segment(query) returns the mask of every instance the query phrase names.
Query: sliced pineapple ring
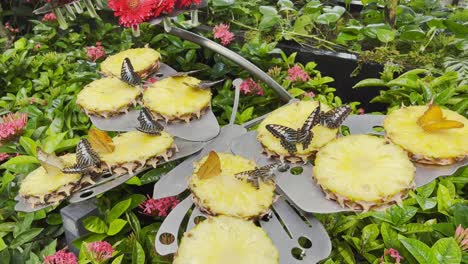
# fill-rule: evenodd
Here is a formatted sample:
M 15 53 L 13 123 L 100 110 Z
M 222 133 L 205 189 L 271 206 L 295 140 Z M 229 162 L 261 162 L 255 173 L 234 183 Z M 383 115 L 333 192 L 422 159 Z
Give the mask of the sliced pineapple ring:
M 59 202 L 68 196 L 73 192 L 79 189 L 86 183 L 93 183 L 89 176 L 83 176 L 79 174 L 67 174 L 61 173 L 54 175 L 48 174 L 42 166 L 29 173 L 21 183 L 19 191 L 20 196 L 25 198 L 31 205 L 35 206 L 41 204 L 50 204 Z M 66 154 L 66 155 L 59 157 L 63 162 L 65 167 L 74 165 L 76 162 L 76 154 Z
M 106 164 L 110 171 L 116 174 L 120 174 L 131 173 L 137 170 L 150 166 L 156 167 L 157 164 L 162 160 L 168 160 L 174 153 L 176 148 L 174 144 L 174 139 L 170 134 L 163 132 L 158 136 L 146 134 L 139 131 L 133 131 L 121 134 L 113 138 L 113 143 L 115 147 L 113 152 L 107 153 L 97 153 L 100 155 L 102 162 Z
M 101 70 L 105 75 L 109 76 L 113 75 L 114 76 L 120 77 L 121 71 L 122 63 L 125 58 L 129 58 L 134 68 L 134 71 L 138 73 L 144 79 L 159 68 L 159 62 L 161 58 L 160 53 L 153 49 L 149 48 L 136 48 L 134 49 L 129 49 L 108 57 L 101 63 Z
M 221 263 L 226 264 L 275 264 L 279 263 L 279 255 L 278 251 L 264 230 L 249 221 L 231 217 L 222 216 L 207 219 L 200 223 L 192 230 L 184 234 L 177 253 L 174 260 L 173 264 L 217 264 Z
M 128 111 L 129 107 L 136 105 L 138 99 L 141 94 L 142 88 L 135 86 L 135 87 L 128 84 L 115 77 L 109 77 L 96 80 L 87 85 L 77 96 L 76 104 L 83 108 L 83 109 L 87 114 L 107 117 Z
M 226 215 L 239 217 L 248 219 L 260 217 L 267 213 L 273 202 L 274 196 L 275 184 L 270 182 L 261 182 L 258 191 L 251 183 L 237 179 L 234 174 L 245 171 L 255 169 L 255 163 L 242 157 L 224 153 L 217 153 L 220 159 L 221 167 L 221 173 L 217 176 L 205 179 L 200 179 L 197 173 L 194 173 L 189 180 L 189 187 L 194 195 L 195 201 L 199 208 L 208 213 L 214 215 Z M 207 157 L 203 157 L 195 166 L 194 171 L 197 172 L 202 164 L 206 161 Z
M 418 120 L 425 112 L 429 106 L 410 106 L 391 112 L 384 121 L 384 127 L 388 138 L 394 143 L 407 150 L 411 159 L 416 162 L 429 164 L 448 165 L 464 159 L 468 156 L 468 119 L 453 111 L 446 109 L 442 109 L 443 115 L 446 119 L 457 121 L 464 124 L 464 127 L 447 129 L 432 131 L 426 131 L 418 124 Z
M 267 124 L 277 124 L 289 127 L 295 129 L 301 128 L 307 118 L 311 113 L 319 104 L 317 101 L 300 101 L 277 109 L 265 118 L 258 127 L 258 139 L 265 149 L 265 151 L 269 156 L 278 157 L 293 162 L 306 161 L 309 157 L 314 155 L 316 151 L 332 140 L 337 137 L 338 129 L 330 129 L 320 125 L 318 125 L 312 128 L 313 136 L 312 140 L 308 148 L 304 150 L 301 144 L 296 144 L 297 151 L 294 155 L 290 155 L 286 149 L 281 145 L 280 140 L 271 134 L 265 127 Z M 331 109 L 330 107 L 324 104 L 321 104 L 322 111 L 327 111 Z
M 209 89 L 204 90 L 192 87 L 192 86 L 186 84 L 196 85 L 202 82 L 194 77 L 184 76 L 182 77 L 170 77 L 154 83 L 144 92 L 143 99 L 143 105 L 149 109 L 160 118 L 163 118 L 168 121 L 183 120 L 187 122 L 196 117 L 199 118 L 202 112 L 207 109 L 210 105 L 212 94 Z
M 366 211 L 372 208 L 389 205 L 395 202 L 400 202 L 414 186 L 415 168 L 403 149 L 386 141 L 385 139 L 368 135 L 351 135 L 334 140 L 321 149 L 317 154 L 313 171 L 314 177 L 330 199 L 336 200 L 343 206 Z

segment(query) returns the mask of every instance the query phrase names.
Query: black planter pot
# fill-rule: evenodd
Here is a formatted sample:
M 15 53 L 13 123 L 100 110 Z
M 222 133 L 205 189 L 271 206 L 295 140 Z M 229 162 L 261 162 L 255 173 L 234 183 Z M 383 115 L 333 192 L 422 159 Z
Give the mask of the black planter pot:
M 358 89 L 351 88 L 361 80 L 368 78 L 379 78 L 379 73 L 383 70 L 383 66 L 379 64 L 363 64 L 357 76 L 350 76 L 358 65 L 358 59 L 356 55 L 342 52 L 334 52 L 325 50 L 308 48 L 301 46 L 294 42 L 282 42 L 277 45 L 288 55 L 297 51 L 296 61 L 303 64 L 313 61 L 317 63 L 317 69 L 321 72 L 323 76 L 330 76 L 335 80 L 330 86 L 334 87 L 338 90 L 334 93 L 338 96 L 345 102 L 359 101 L 366 112 L 380 112 L 386 110 L 386 105 L 378 103 L 369 103 L 373 98 L 379 95 L 380 88 L 370 87 Z

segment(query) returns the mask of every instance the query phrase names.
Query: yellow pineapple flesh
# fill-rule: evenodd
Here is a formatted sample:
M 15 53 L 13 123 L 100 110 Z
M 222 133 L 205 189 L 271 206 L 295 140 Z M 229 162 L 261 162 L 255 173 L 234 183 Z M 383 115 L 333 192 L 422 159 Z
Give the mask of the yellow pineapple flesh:
M 162 118 L 168 121 L 182 120 L 187 122 L 194 118 L 199 118 L 203 111 L 210 107 L 210 105 L 212 94 L 210 89 L 199 89 L 190 85 L 198 85 L 201 81 L 193 77 L 184 76 L 182 77 L 169 77 L 154 83 L 146 89 L 143 95 L 143 105 L 151 110 L 158 118 Z
M 279 264 L 279 255 L 278 251 L 267 234 L 262 228 L 258 227 L 252 222 L 236 218 L 224 216 L 220 216 L 206 219 L 191 230 L 185 233 L 182 239 L 173 263 L 178 264 Z
M 90 115 L 96 115 L 106 117 L 126 112 L 128 111 L 129 107 L 136 105 L 138 99 L 141 94 L 142 89 L 137 86 L 132 86 L 114 77 L 109 77 L 96 80 L 89 84 L 82 90 L 80 92 L 77 97 L 76 104 L 83 108 L 86 113 Z
M 176 149 L 173 137 L 169 134 L 165 132 L 161 132 L 161 135 L 151 135 L 138 131 L 130 131 L 132 132 L 123 133 L 112 139 L 114 147 L 112 152 L 98 152 L 102 161 L 113 173 L 118 174 L 132 173 L 137 170 L 150 166 L 155 167 L 162 160 L 168 160 L 174 153 Z
M 388 143 L 385 139 L 369 135 L 352 135 L 337 139 L 329 143 L 317 153 L 313 174 L 314 178 L 324 191 L 329 199 L 336 200 L 341 206 L 364 211 L 387 206 L 395 202 L 399 203 L 414 186 L 415 168 L 403 149 L 396 145 Z
M 307 149 L 303 149 L 302 144 L 296 144 L 297 152 L 292 155 L 281 145 L 280 140 L 277 138 L 266 129 L 266 125 L 271 124 L 276 124 L 286 126 L 295 129 L 301 128 L 305 121 L 311 113 L 319 104 L 317 101 L 300 101 L 288 105 L 275 110 L 262 121 L 257 130 L 258 134 L 257 138 L 263 146 L 266 152 L 269 156 L 278 157 L 282 160 L 287 160 L 293 162 L 305 161 L 316 153 L 316 151 L 332 140 L 336 138 L 339 129 L 332 129 L 319 125 L 312 128 L 313 136 L 312 140 Z M 321 104 L 321 110 L 326 112 L 332 108 L 324 104 Z
M 448 165 L 464 159 L 468 156 L 468 119 L 453 111 L 446 109 L 442 109 L 442 113 L 444 118 L 443 122 L 452 121 L 463 124 L 463 127 L 455 126 L 451 128 L 441 129 L 433 129 L 432 126 L 437 126 L 444 125 L 436 122 L 426 125 L 426 129 L 420 125 L 420 119 L 428 109 L 428 106 L 410 106 L 393 111 L 389 114 L 384 121 L 384 127 L 386 132 L 386 136 L 394 143 L 400 146 L 406 150 L 413 161 L 427 164 Z
M 255 169 L 255 163 L 242 157 L 224 153 L 217 153 L 219 157 L 221 166 L 221 173 L 213 177 L 201 179 L 197 173 L 202 165 L 206 161 L 207 157 L 202 158 L 199 162 L 196 163 L 194 169 L 195 173 L 189 178 L 189 186 L 194 196 L 195 201 L 199 208 L 208 213 L 214 215 L 226 215 L 249 219 L 260 217 L 269 211 L 274 199 L 275 184 L 271 182 L 261 182 L 258 190 L 251 184 L 246 181 L 237 179 L 235 174 L 245 171 Z
M 139 74 L 143 78 L 145 78 L 156 71 L 159 67 L 159 62 L 161 58 L 160 53 L 153 49 L 149 48 L 137 48 L 133 49 L 129 49 L 108 57 L 101 63 L 101 70 L 104 75 L 109 76 L 113 76 L 120 77 L 121 71 L 122 63 L 125 58 L 129 58 L 130 62 L 131 62 L 135 72 Z

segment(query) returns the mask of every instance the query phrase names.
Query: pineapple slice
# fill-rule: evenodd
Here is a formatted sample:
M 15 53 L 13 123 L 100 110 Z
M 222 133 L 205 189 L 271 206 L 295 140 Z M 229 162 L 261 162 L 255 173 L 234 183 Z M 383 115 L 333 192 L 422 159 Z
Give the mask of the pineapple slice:
M 96 80 L 87 85 L 77 96 L 76 104 L 83 108 L 84 111 L 89 115 L 94 115 L 107 117 L 128 111 L 129 107 L 136 105 L 138 99 L 141 94 L 141 88 L 136 86 L 135 87 L 128 84 L 115 77 L 105 78 Z
M 225 215 L 234 216 L 247 219 L 258 218 L 268 212 L 274 200 L 274 196 L 275 184 L 270 182 L 261 182 L 258 191 L 251 183 L 237 179 L 234 174 L 245 171 L 255 169 L 255 163 L 242 157 L 231 154 L 223 153 L 217 153 L 219 157 L 221 165 L 221 173 L 214 177 L 201 179 L 197 174 L 201 166 L 207 159 L 207 157 L 202 158 L 194 167 L 195 172 L 189 180 L 189 186 L 194 196 L 195 202 L 200 209 L 212 215 Z
M 112 139 L 114 147 L 113 152 L 103 152 L 98 150 L 101 160 L 105 164 L 106 164 L 110 171 L 118 175 L 135 172 L 136 171 L 150 166 L 155 167 L 162 159 L 167 160 L 173 155 L 176 149 L 173 137 L 169 134 L 165 132 L 161 132 L 161 135 L 152 135 L 143 133 L 139 131 L 130 131 L 132 132 L 123 133 Z
M 319 125 L 312 128 L 313 136 L 312 140 L 307 149 L 303 149 L 302 144 L 296 144 L 297 152 L 293 155 L 289 154 L 287 150 L 282 146 L 279 139 L 274 136 L 266 129 L 266 125 L 271 124 L 277 124 L 289 127 L 295 129 L 301 128 L 306 119 L 319 104 L 317 101 L 300 101 L 288 105 L 275 110 L 262 121 L 257 130 L 258 134 L 257 138 L 263 146 L 265 151 L 269 156 L 278 157 L 282 160 L 286 160 L 293 162 L 307 161 L 309 157 L 313 156 L 316 152 L 319 149 L 332 140 L 336 138 L 339 129 L 332 129 Z M 325 104 L 321 104 L 322 111 L 329 111 L 331 108 Z
M 143 105 L 151 110 L 158 118 L 162 118 L 169 121 L 183 120 L 187 122 L 194 118 L 199 118 L 204 110 L 210 107 L 210 105 L 212 94 L 209 89 L 204 90 L 193 87 L 186 84 L 198 85 L 201 81 L 193 77 L 185 76 L 180 77 L 169 77 L 154 83 L 146 89 L 143 95 Z
M 84 176 L 77 174 L 70 174 L 60 173 L 53 175 L 46 172 L 45 168 L 41 166 L 36 169 L 27 175 L 25 179 L 21 183 L 19 191 L 20 196 L 24 198 L 33 206 L 45 204 L 56 204 L 74 192 L 80 189 L 84 184 L 92 184 L 93 182 L 88 175 Z M 76 154 L 66 154 L 66 155 L 59 157 L 65 166 L 73 166 L 76 162 Z
M 101 70 L 104 75 L 109 76 L 113 76 L 120 77 L 122 64 L 125 58 L 129 58 L 134 68 L 134 71 L 139 74 L 140 77 L 145 78 L 155 72 L 159 67 L 159 63 L 161 56 L 159 52 L 150 48 L 137 48 L 133 49 L 129 49 L 111 56 L 107 57 L 101 64 Z
M 464 159 L 468 156 L 468 119 L 451 110 L 442 109 L 443 116 L 446 120 L 457 121 L 456 123 L 462 123 L 464 127 L 456 127 L 448 129 L 425 129 L 418 124 L 418 120 L 422 117 L 428 108 L 428 106 L 410 106 L 391 112 L 384 121 L 384 127 L 388 138 L 394 143 L 400 146 L 406 150 L 413 161 L 426 164 L 447 165 L 452 164 Z
M 226 264 L 279 264 L 279 255 L 278 251 L 267 234 L 262 228 L 258 227 L 252 222 L 236 218 L 224 216 L 220 216 L 208 219 L 198 224 L 195 228 L 184 234 L 177 253 L 174 260 L 173 264 L 217 264 L 221 263 Z
M 336 200 L 341 206 L 364 211 L 371 209 L 387 206 L 395 202 L 400 203 L 402 199 L 406 197 L 409 190 L 414 188 L 415 167 L 406 155 L 405 151 L 396 145 L 388 143 L 385 139 L 368 135 L 351 135 L 334 140 L 321 149 L 317 154 L 313 171 L 314 177 L 327 195 L 328 199 Z

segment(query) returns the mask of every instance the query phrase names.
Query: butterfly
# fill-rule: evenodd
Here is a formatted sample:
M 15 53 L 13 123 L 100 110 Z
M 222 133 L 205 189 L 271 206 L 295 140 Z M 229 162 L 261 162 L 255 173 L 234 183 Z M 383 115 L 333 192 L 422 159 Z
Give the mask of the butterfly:
M 105 132 L 95 128 L 91 128 L 88 133 L 89 137 L 89 142 L 91 145 L 92 149 L 98 152 L 99 153 L 109 153 L 113 152 L 115 148 L 112 138 Z
M 139 75 L 135 72 L 133 66 L 128 58 L 124 58 L 121 69 L 121 79 L 125 82 L 133 86 L 138 85 L 141 83 L 141 79 Z
M 430 132 L 446 129 L 456 128 L 460 128 L 464 127 L 464 124 L 460 122 L 452 120 L 447 120 L 443 115 L 442 109 L 438 106 L 431 104 L 430 103 L 429 107 L 421 117 L 419 117 L 417 122 L 419 126 L 421 126 L 425 131 Z
M 211 150 L 205 162 L 201 165 L 196 174 L 197 174 L 200 179 L 207 179 L 218 176 L 221 172 L 221 166 L 220 159 L 216 152 L 212 151 Z
M 139 125 L 136 129 L 141 132 L 146 133 L 152 135 L 160 135 L 161 133 L 160 132 L 165 128 L 154 119 L 152 114 L 148 108 L 143 108 L 140 112 L 139 117 L 136 119 L 139 121 Z
M 94 168 L 98 167 L 101 163 L 100 159 L 98 155 L 92 148 L 90 143 L 86 139 L 82 139 L 78 144 L 76 148 L 76 157 L 77 161 L 76 164 L 70 167 L 63 168 L 62 171 L 63 173 L 74 174 L 79 174 L 91 171 Z
M 265 182 L 274 182 L 274 176 L 275 178 L 274 170 L 281 164 L 277 163 L 273 163 L 262 167 L 257 168 L 253 170 L 246 171 L 235 174 L 236 178 L 240 180 L 242 180 L 246 177 L 247 182 L 248 182 L 253 185 L 256 189 L 259 189 L 260 181 Z
M 44 169 L 48 175 L 53 176 L 57 175 L 62 174 L 62 170 L 64 167 L 64 162 L 53 153 L 49 154 L 45 152 L 39 147 L 38 146 L 36 150 L 37 154 L 37 158 L 40 162 L 41 165 Z
M 185 82 L 182 82 L 186 85 L 195 88 L 203 90 L 207 89 L 219 83 L 224 81 L 224 79 L 220 80 L 210 82 L 206 81 L 202 81 L 196 85 Z
M 351 109 L 348 105 L 344 105 L 333 109 L 326 112 L 320 111 L 319 116 L 319 121 L 320 125 L 324 126 L 331 129 L 335 129 L 339 128 L 348 115 L 351 113 Z M 321 107 L 320 102 L 318 108 L 320 109 Z

